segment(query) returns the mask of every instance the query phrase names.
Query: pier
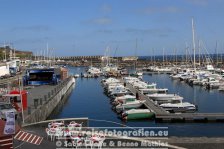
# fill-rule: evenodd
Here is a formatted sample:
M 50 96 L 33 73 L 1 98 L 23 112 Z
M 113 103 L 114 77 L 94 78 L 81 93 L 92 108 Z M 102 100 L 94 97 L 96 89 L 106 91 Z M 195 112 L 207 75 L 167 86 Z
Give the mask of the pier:
M 74 83 L 73 79 L 75 79 L 73 77 L 69 77 L 58 84 L 56 85 L 48 85 L 40 86 L 28 89 L 28 109 L 24 111 L 24 124 L 33 123 L 46 120 L 57 106 L 62 102 L 62 100 L 69 92 L 69 90 L 72 90 L 72 87 Z
M 131 84 L 127 83 L 127 84 L 126 88 L 127 86 L 133 94 L 134 94 L 138 93 L 141 100 L 145 100 L 146 102 L 144 104 L 147 108 L 154 111 L 156 113 L 154 114 L 164 115 L 168 115 L 169 113 L 162 108 L 157 105 L 154 104 L 153 101 L 150 100 L 147 96 L 143 94 L 139 91 L 132 87 Z
M 145 100 L 144 104 L 148 109 L 153 110 L 155 114 L 155 118 L 156 122 L 224 122 L 224 113 L 170 113 L 166 111 L 158 105 L 155 104 L 150 98 L 143 94 L 139 91 L 131 86 L 128 82 L 126 87 L 130 89 L 130 91 L 134 94 L 138 93 L 141 100 Z

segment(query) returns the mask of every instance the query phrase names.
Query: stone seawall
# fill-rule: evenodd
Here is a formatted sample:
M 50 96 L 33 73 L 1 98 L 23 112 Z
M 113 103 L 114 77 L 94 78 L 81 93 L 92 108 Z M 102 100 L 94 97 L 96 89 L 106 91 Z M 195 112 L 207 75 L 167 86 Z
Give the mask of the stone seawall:
M 51 91 L 48 95 L 49 96 L 45 96 L 46 99 L 43 100 L 45 101 L 44 104 L 41 98 L 41 103 L 43 104 L 38 105 L 34 111 L 33 109 L 31 113 L 26 115 L 24 119 L 24 124 L 33 123 L 46 120 L 55 108 L 60 102 L 63 97 L 67 92 L 71 86 L 75 83 L 75 79 L 72 77 L 71 77 L 60 83 L 52 90 Z M 51 93 L 53 94 L 50 94 Z

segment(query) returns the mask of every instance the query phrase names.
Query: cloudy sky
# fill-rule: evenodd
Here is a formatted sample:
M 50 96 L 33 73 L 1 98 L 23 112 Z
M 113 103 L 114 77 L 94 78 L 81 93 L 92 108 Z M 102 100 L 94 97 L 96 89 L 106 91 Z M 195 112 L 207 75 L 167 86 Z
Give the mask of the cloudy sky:
M 0 0 L 0 45 L 7 43 L 11 43 L 17 49 L 33 51 L 34 53 L 45 49 L 48 42 L 49 48 L 54 49 L 56 55 L 66 56 L 73 55 L 104 55 L 107 47 L 109 47 L 111 56 L 137 55 L 140 56 L 152 55 L 154 48 L 154 53 L 158 55 L 163 53 L 163 48 L 166 54 L 173 54 L 174 49 L 177 49 L 177 53 L 181 54 L 185 53 L 186 43 L 191 52 L 192 39 L 191 18 L 194 18 L 195 25 L 196 41 L 200 40 L 203 43 L 202 50 L 206 50 L 210 53 L 214 53 L 216 48 L 216 41 L 218 51 L 223 53 L 224 45 L 224 0 Z

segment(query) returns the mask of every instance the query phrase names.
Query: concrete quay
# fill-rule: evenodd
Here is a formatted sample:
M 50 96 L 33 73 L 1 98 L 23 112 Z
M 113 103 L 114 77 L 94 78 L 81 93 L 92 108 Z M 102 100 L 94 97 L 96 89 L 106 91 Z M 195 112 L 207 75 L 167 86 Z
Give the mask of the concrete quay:
M 222 149 L 224 146 L 224 138 L 220 137 L 179 137 L 175 136 L 163 137 L 128 137 L 116 136 L 112 135 L 114 136 L 106 136 L 106 140 L 105 140 L 103 145 L 102 148 L 129 148 L 127 147 L 120 147 L 115 142 L 114 146 L 110 146 L 110 142 L 114 142 L 119 141 L 125 143 L 129 142 L 130 143 L 134 143 L 139 145 L 131 148 L 154 148 L 175 149 Z M 88 118 L 70 118 L 68 119 L 63 119 L 49 120 L 27 125 L 22 128 L 23 131 L 37 135 L 43 137 L 43 142 L 39 145 L 35 145 L 30 143 L 18 141 L 19 140 L 14 140 L 14 148 L 33 149 L 37 149 L 46 148 L 50 149 L 61 148 L 68 148 L 63 146 L 64 142 L 70 140 L 59 139 L 54 140 L 56 141 L 51 141 L 49 137 L 47 135 L 45 131 L 45 130 L 48 126 L 48 124 L 52 121 L 64 121 L 65 124 L 69 124 L 70 121 L 74 121 L 78 123 L 82 123 L 83 127 L 81 131 L 79 132 L 82 132 L 86 130 L 92 130 L 92 128 L 88 126 L 89 120 Z M 155 142 L 161 145 L 162 143 L 166 146 L 156 146 Z M 83 146 L 79 147 L 80 148 L 86 148 L 84 144 Z M 58 142 L 63 143 L 59 146 Z M 145 144 L 147 145 L 143 145 L 143 143 Z M 153 144 L 154 142 L 154 146 L 152 146 Z M 73 147 L 76 148 L 76 146 Z
M 33 123 L 46 120 L 50 115 L 54 109 L 55 109 L 62 99 L 65 96 L 69 89 L 71 89 L 73 85 L 75 82 L 73 77 L 70 77 L 56 85 L 46 85 L 34 87 L 32 89 L 32 87 L 27 90 L 28 92 L 28 106 L 27 110 L 24 111 L 24 121 L 23 125 L 26 124 Z M 21 120 L 22 122 L 22 117 Z

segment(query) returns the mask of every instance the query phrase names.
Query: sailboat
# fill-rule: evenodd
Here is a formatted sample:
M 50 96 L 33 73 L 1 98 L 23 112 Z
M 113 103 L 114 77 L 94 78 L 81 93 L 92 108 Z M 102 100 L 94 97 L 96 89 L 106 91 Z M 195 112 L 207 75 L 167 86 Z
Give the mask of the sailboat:
M 138 72 L 136 66 L 137 68 L 137 58 L 134 64 L 134 72 L 131 74 L 129 75 L 135 77 L 142 78 L 143 74 L 143 72 L 139 71 Z M 137 52 L 137 38 L 136 40 L 136 44 L 135 53 L 135 57 L 137 57 L 136 50 Z
M 105 56 L 103 57 L 102 58 L 103 63 L 106 59 L 106 64 L 103 68 L 102 66 L 102 71 L 104 74 L 109 73 L 113 73 L 118 71 L 118 67 L 110 62 L 110 58 L 109 54 L 110 50 L 109 47 L 107 47 L 105 52 Z

